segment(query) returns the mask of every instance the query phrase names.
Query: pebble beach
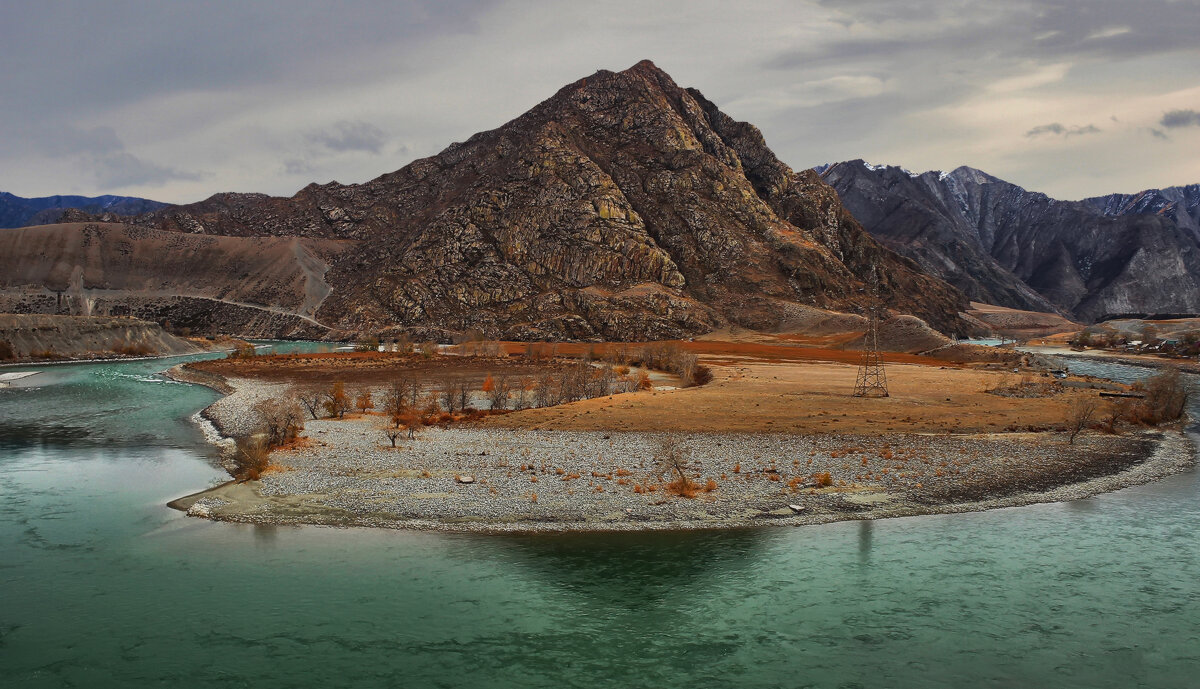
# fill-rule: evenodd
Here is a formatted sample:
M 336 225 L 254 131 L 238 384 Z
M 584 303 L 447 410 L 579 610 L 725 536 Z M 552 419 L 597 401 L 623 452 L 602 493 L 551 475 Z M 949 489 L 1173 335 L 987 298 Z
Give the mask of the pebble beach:
M 1070 445 L 1062 434 L 1038 433 L 849 435 L 765 433 L 688 433 L 672 435 L 686 460 L 686 475 L 698 488 L 692 498 L 671 494 L 666 487 L 672 476 L 659 463 L 664 434 L 640 432 L 562 431 L 480 428 L 466 425 L 426 428 L 413 439 L 401 438 L 394 449 L 384 433 L 385 417 L 369 414 L 337 420 L 307 420 L 303 443 L 272 453 L 272 469 L 258 481 L 231 482 L 171 503 L 194 516 L 235 522 L 509 532 L 724 528 L 825 523 L 831 521 L 970 511 L 1080 498 L 1147 482 L 1192 466 L 1191 440 L 1175 430 L 1145 430 L 1118 435 L 1086 434 Z M 226 396 L 201 413 L 225 436 L 248 432 L 254 427 L 253 402 L 285 392 L 284 386 L 245 379 L 224 380 Z M 175 369 L 174 376 L 187 381 L 189 373 Z

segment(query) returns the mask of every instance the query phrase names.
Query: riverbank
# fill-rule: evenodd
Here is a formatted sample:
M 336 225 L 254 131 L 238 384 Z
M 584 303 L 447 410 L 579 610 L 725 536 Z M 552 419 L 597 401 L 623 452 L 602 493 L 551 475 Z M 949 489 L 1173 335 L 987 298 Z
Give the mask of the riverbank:
M 507 532 L 741 528 L 765 525 L 794 525 L 968 511 L 1077 499 L 1147 482 L 1187 469 L 1194 461 L 1191 441 L 1177 429 L 1130 430 L 1118 436 L 1087 432 L 1070 445 L 1061 432 L 938 431 L 940 420 L 915 431 L 841 432 L 740 431 L 738 422 L 715 432 L 696 429 L 704 407 L 701 389 L 638 392 L 489 418 L 484 423 L 427 429 L 393 449 L 383 431 L 386 419 L 372 414 L 306 421 L 305 442 L 272 454 L 274 468 L 257 481 L 230 483 L 177 500 L 172 505 L 194 516 L 232 522 Z M 656 460 L 664 434 L 642 428 L 600 427 L 617 418 L 657 409 L 672 397 L 675 410 L 688 409 L 692 423 L 673 430 L 698 490 L 692 498 L 671 495 Z M 250 431 L 255 423 L 249 410 L 255 401 L 284 394 L 286 385 L 247 379 L 211 380 L 196 382 L 233 391 L 203 412 L 227 436 Z M 719 372 L 718 384 L 736 385 L 731 373 L 746 381 L 749 364 Z M 923 383 L 932 366 L 910 374 Z M 888 400 L 856 401 L 887 406 Z M 791 398 L 790 405 L 803 406 L 804 399 Z M 783 370 L 773 365 L 771 379 Z M 762 399 L 776 395 L 770 387 Z

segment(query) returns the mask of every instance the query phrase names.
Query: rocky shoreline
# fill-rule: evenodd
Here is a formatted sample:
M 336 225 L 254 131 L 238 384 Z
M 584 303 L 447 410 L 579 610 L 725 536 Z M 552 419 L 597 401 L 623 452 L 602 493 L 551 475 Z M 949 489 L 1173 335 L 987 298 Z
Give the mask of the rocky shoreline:
M 673 530 L 816 524 L 837 521 L 973 511 L 1082 498 L 1149 482 L 1194 466 L 1193 442 L 1179 430 L 1143 430 L 1116 436 L 1089 433 L 1068 446 L 1061 434 L 1037 433 L 844 435 L 693 433 L 677 436 L 697 486 L 710 485 L 691 499 L 669 495 L 655 460 L 661 434 L 634 432 L 516 430 L 462 426 L 429 429 L 393 450 L 383 433 L 384 418 L 368 415 L 352 419 L 307 421 L 306 443 L 272 454 L 275 469 L 256 482 L 232 482 L 173 501 L 170 505 L 191 515 L 222 521 L 269 524 L 303 524 L 491 532 Z M 253 424 L 250 409 L 255 400 L 282 393 L 282 385 L 215 376 L 177 367 L 171 377 L 219 389 L 227 395 L 201 413 L 225 436 L 246 432 Z

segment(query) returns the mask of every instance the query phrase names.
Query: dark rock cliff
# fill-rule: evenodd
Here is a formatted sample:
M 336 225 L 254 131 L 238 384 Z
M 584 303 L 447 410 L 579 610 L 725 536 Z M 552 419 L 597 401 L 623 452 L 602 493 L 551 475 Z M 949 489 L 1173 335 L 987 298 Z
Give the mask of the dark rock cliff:
M 1032 192 L 966 166 L 948 173 L 928 172 L 916 175 L 897 167 L 869 166 L 859 160 L 828 166 L 821 176 L 836 189 L 843 202 L 874 237 L 954 285 L 975 300 L 1020 309 L 1059 312 L 1089 321 L 1113 314 L 1148 312 L 1200 312 L 1200 251 L 1195 232 L 1180 226 L 1168 213 L 1105 214 L 1096 208 L 1103 202 L 1063 202 Z M 1105 202 L 1120 208 L 1118 199 Z

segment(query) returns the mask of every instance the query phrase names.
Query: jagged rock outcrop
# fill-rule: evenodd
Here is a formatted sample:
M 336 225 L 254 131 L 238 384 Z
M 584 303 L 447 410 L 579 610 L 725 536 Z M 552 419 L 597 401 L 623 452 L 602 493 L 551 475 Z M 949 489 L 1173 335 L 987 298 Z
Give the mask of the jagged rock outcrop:
M 799 302 L 822 307 L 851 308 L 870 300 L 868 283 L 877 282 L 882 298 L 896 311 L 917 314 L 944 331 L 964 329 L 956 314 L 967 306 L 963 295 L 872 241 L 814 172 L 794 172 L 772 155 L 755 127 L 729 119 L 695 90 L 682 89 L 652 63 L 643 62 L 621 73 L 602 71 L 570 85 L 512 122 L 361 185 L 310 185 L 290 199 L 224 193 L 197 204 L 169 208 L 136 219 L 138 224 L 187 233 L 242 236 L 288 236 L 358 241 L 358 248 L 332 262 L 327 278 L 334 290 L 314 317 L 339 330 L 403 328 L 477 329 L 494 336 L 633 339 L 688 336 L 728 323 L 764 330 L 779 326 L 783 304 Z
M 951 172 L 914 174 L 897 167 L 871 166 L 859 160 L 827 166 L 821 176 L 836 189 L 843 202 L 875 238 L 963 290 L 974 300 L 1024 310 L 1057 311 L 1089 322 L 1113 314 L 1159 312 L 1187 313 L 1200 311 L 1200 246 L 1194 233 L 1181 227 L 1165 213 L 1106 216 L 1091 203 L 1058 201 L 964 166 Z
M 1115 194 L 1085 199 L 1081 203 L 1107 216 L 1120 216 L 1138 214 L 1151 214 L 1163 216 L 1173 221 L 1180 227 L 1189 231 L 1200 240 L 1200 184 L 1194 184 L 1161 189 L 1150 189 L 1134 194 Z

